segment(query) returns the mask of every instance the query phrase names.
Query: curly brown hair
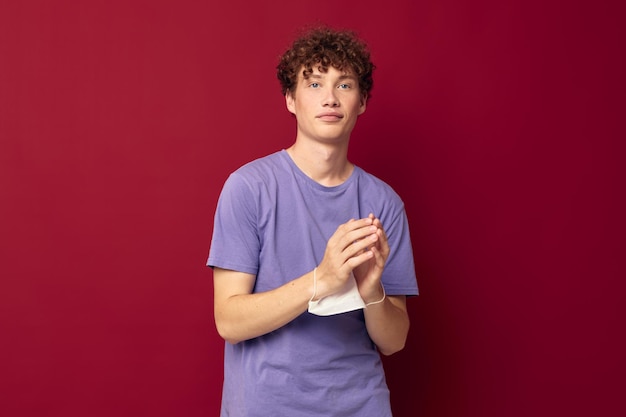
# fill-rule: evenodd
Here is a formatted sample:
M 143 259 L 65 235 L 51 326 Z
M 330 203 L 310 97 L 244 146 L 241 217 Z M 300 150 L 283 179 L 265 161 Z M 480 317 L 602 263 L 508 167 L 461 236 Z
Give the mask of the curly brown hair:
M 328 27 L 323 26 L 310 29 L 294 41 L 290 48 L 281 56 L 277 69 L 277 77 L 280 82 L 283 95 L 289 92 L 294 93 L 301 70 L 306 79 L 313 71 L 313 66 L 318 65 L 317 69 L 322 72 L 326 72 L 331 66 L 341 71 L 352 71 L 358 80 L 359 90 L 363 97 L 369 97 L 373 86 L 373 80 L 372 76 L 375 66 L 371 61 L 368 47 L 353 31 L 345 30 L 334 30 Z

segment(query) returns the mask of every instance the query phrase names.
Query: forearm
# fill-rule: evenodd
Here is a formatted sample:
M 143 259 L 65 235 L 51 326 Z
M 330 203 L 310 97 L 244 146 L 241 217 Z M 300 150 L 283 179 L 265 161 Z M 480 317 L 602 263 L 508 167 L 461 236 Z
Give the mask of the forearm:
M 383 302 L 367 306 L 364 310 L 367 331 L 381 353 L 385 355 L 390 355 L 403 349 L 407 338 L 410 323 L 406 307 L 406 296 L 386 296 Z
M 222 289 L 215 294 L 222 294 L 215 301 L 215 319 L 218 332 L 226 341 L 233 344 L 269 333 L 285 325 L 307 310 L 309 300 L 312 294 L 312 274 L 308 273 L 276 289 L 258 293 L 234 292 L 229 294 L 222 288 L 231 283 L 223 282 L 229 278 L 218 276 L 224 273 L 223 269 L 216 274 L 215 285 Z M 234 273 L 230 271 L 226 273 Z

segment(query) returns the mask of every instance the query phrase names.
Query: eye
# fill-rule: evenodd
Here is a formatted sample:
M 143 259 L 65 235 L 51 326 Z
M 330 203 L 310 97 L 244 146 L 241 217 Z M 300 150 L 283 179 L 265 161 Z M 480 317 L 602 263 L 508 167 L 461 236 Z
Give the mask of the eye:
M 350 89 L 352 85 L 348 84 L 343 83 L 345 84 L 340 84 L 339 87 L 341 89 Z
M 312 88 L 319 88 L 319 83 L 314 82 L 309 85 Z

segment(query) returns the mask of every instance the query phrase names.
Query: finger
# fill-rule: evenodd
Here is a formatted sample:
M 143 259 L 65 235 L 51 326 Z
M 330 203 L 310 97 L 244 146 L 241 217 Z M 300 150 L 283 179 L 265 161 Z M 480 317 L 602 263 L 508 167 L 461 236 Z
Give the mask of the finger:
M 372 220 L 372 224 L 373 224 L 379 228 L 384 229 L 384 228 L 380 219 L 375 217 Z
M 387 236 L 383 229 L 379 229 L 377 233 L 379 238 L 376 243 L 376 247 L 381 254 L 385 261 L 389 255 L 390 251 L 390 247 L 388 241 Z
M 367 238 L 369 236 L 377 234 L 378 228 L 367 222 L 359 227 L 350 227 L 346 223 L 345 227 L 340 227 L 333 237 L 331 238 L 342 251 L 344 250 L 353 244 Z M 372 239 L 372 241 L 378 240 L 378 237 Z
M 383 269 L 386 261 L 385 258 L 379 249 L 375 247 L 372 247 L 371 250 L 374 256 L 373 256 L 377 267 Z
M 354 241 L 344 249 L 343 254 L 346 258 L 350 258 L 356 256 L 365 252 L 369 251 L 370 248 L 374 246 L 379 238 L 378 234 L 374 232 L 358 240 Z
M 349 221 L 343 224 L 339 225 L 329 240 L 329 243 L 338 245 L 345 240 L 347 235 L 355 231 L 360 230 L 366 227 L 372 226 L 372 219 L 350 219 Z M 358 234 L 353 235 L 353 240 L 360 238 Z M 361 237 L 366 234 L 362 230 Z
M 375 217 L 372 224 L 382 231 L 382 234 L 379 236 L 385 241 L 387 241 L 387 236 L 384 228 L 380 219 L 376 218 Z
M 375 256 L 373 252 L 369 250 L 365 251 L 361 252 L 363 253 L 357 254 L 347 259 L 346 263 L 345 264 L 352 270 L 356 268 L 362 264 L 370 260 Z
M 340 225 L 338 229 L 342 229 L 346 232 L 368 226 L 373 224 L 374 220 L 373 218 L 365 217 L 367 218 L 355 219 L 351 219 L 347 222 L 341 225 Z
M 385 243 L 385 245 L 388 241 L 387 235 L 383 227 L 378 227 L 377 233 L 378 233 L 380 239 L 379 239 L 380 241 Z
M 339 226 L 333 235 L 329 240 L 327 246 L 327 252 L 328 260 L 334 259 L 333 263 L 338 267 L 344 264 L 348 258 L 352 257 L 375 243 L 378 239 L 377 232 L 378 228 L 374 226 L 372 218 L 364 218 L 362 219 L 351 219 L 347 222 Z
M 349 243 L 363 239 L 370 235 L 377 233 L 378 229 L 376 226 L 370 224 L 366 226 L 356 229 L 350 231 L 346 233 L 345 238 Z

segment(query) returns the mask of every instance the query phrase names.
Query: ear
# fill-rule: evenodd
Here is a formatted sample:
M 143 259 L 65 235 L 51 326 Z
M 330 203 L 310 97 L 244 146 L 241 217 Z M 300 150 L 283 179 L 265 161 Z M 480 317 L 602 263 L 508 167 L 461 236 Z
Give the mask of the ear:
M 360 96 L 360 102 L 358 115 L 360 115 L 364 113 L 366 109 L 367 100 L 368 98 L 367 93 L 365 93 Z
M 292 92 L 290 91 L 286 91 L 285 96 L 286 106 L 289 111 L 290 112 L 295 115 L 296 114 L 295 107 L 295 97 L 294 97 Z

